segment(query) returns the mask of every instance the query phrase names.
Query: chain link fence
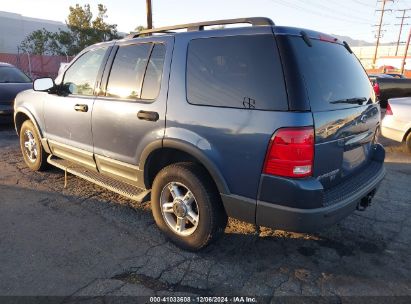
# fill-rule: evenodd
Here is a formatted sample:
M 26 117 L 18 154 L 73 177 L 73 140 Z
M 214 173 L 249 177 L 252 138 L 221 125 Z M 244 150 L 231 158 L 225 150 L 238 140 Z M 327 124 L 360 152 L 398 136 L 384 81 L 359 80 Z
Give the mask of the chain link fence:
M 16 54 L 0 53 L 0 62 L 4 62 L 12 64 L 17 67 L 24 72 L 33 79 L 44 77 L 49 77 L 53 78 L 57 77 L 57 76 L 61 63 L 65 63 L 69 62 L 74 57 L 66 56 L 56 56 L 36 55 L 32 55 L 25 53 Z

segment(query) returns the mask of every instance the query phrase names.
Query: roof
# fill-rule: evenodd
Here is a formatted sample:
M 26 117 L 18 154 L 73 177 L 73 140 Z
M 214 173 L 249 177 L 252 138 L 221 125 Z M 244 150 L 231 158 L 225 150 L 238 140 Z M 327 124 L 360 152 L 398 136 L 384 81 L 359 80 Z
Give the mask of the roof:
M 250 17 L 246 18 L 228 19 L 220 20 L 206 21 L 194 23 L 176 25 L 157 28 L 149 29 L 134 33 L 132 33 L 126 38 L 136 38 L 142 35 L 150 35 L 154 33 L 175 33 L 171 31 L 185 29 L 188 31 L 202 31 L 205 27 L 226 25 L 241 24 L 249 24 L 254 27 L 259 26 L 274 26 L 274 22 L 270 19 L 265 17 Z
M 216 31 L 232 32 L 236 34 L 243 30 L 247 31 L 247 33 L 254 31 L 261 33 L 268 30 L 272 34 L 279 35 L 304 36 L 308 38 L 316 39 L 344 45 L 350 51 L 348 44 L 328 34 L 307 29 L 287 26 L 276 26 L 271 19 L 264 17 L 250 17 L 246 18 L 227 19 L 176 25 L 144 30 L 139 32 L 131 33 L 126 37 L 118 41 L 137 39 L 150 37 L 154 37 L 153 34 L 172 35 L 195 35 L 195 33 L 202 32 L 208 27 L 207 31 L 218 32 Z M 81 53 L 87 50 L 105 45 L 114 45 L 117 41 L 110 41 L 96 44 L 88 47 L 84 50 Z M 224 25 L 238 25 L 238 27 L 217 28 L 214 26 Z M 243 24 L 250 24 L 251 26 L 244 27 Z
M 343 44 L 344 42 L 339 40 L 339 39 L 328 34 L 306 29 L 294 27 L 282 26 L 276 26 L 272 20 L 266 17 L 249 17 L 245 18 L 229 19 L 209 21 L 176 25 L 144 30 L 139 32 L 133 33 L 126 37 L 126 39 L 138 38 L 143 36 L 155 34 L 182 34 L 183 32 L 174 32 L 181 30 L 186 30 L 185 32 L 196 32 L 205 30 L 206 27 L 226 25 L 246 24 L 250 24 L 252 28 L 268 27 L 272 28 L 274 34 L 283 35 L 293 35 L 300 36 L 305 35 L 310 38 L 319 39 L 331 42 Z M 223 28 L 215 29 L 212 30 L 228 31 L 233 28 Z

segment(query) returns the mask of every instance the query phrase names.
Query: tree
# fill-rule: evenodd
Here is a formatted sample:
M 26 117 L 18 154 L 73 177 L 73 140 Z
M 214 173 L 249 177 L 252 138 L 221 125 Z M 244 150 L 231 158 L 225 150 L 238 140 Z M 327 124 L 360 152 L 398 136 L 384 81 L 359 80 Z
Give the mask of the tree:
M 134 30 L 134 32 L 131 32 L 135 34 L 136 33 L 138 33 L 142 31 L 147 29 L 147 28 L 141 25 L 137 26 Z M 146 36 L 147 35 L 143 34 L 141 35 L 139 36 L 142 37 Z
M 66 55 L 71 56 L 75 55 L 88 46 L 99 42 L 122 38 L 118 34 L 116 24 L 109 24 L 105 22 L 107 15 L 107 9 L 103 4 L 98 4 L 98 12 L 97 16 L 93 21 L 93 16 L 89 4 L 82 6 L 78 4 L 69 7 L 69 14 L 66 21 L 68 29 L 67 31 L 60 30 L 54 33 L 48 31 L 44 29 L 32 32 L 23 41 L 20 46 L 23 51 L 33 54 L 44 55 Z
M 109 24 L 103 21 L 106 17 L 107 19 L 107 8 L 101 4 L 98 4 L 98 15 L 96 19 L 92 22 L 92 28 L 94 29 L 94 33 L 96 37 L 99 41 L 107 41 L 115 39 L 121 38 L 118 34 L 117 29 L 117 25 L 115 24 Z
M 147 29 L 147 28 L 141 25 L 140 25 L 136 27 L 134 31 L 137 32 L 139 32 Z
M 24 53 L 28 53 L 38 55 L 54 55 L 54 49 L 55 45 L 53 42 L 53 37 L 54 33 L 50 32 L 43 28 L 44 29 L 34 31 L 27 36 L 21 43 L 20 48 Z
M 104 19 L 107 18 L 107 9 L 103 4 L 98 4 L 98 12 L 97 16 L 93 21 L 93 15 L 90 9 L 90 5 L 87 4 L 82 7 L 76 3 L 76 7 L 69 7 L 70 13 L 66 22 L 69 29 L 72 34 L 75 46 L 70 52 L 78 53 L 79 52 L 86 47 L 95 43 L 105 41 L 121 38 L 117 32 L 117 24 L 107 24 Z

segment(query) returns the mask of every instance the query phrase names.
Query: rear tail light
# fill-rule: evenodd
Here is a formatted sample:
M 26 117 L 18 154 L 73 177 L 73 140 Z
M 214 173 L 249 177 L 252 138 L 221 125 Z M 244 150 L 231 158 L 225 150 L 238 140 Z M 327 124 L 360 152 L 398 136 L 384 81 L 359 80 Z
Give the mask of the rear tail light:
M 380 93 L 380 89 L 378 84 L 376 81 L 373 86 L 374 91 L 377 97 L 379 97 Z
M 387 105 L 385 115 L 393 115 L 392 109 L 391 108 L 390 103 L 387 103 Z
M 313 162 L 314 156 L 314 131 L 313 127 L 304 127 L 300 128 L 283 128 L 276 131 L 272 137 L 267 152 L 263 169 L 264 174 L 274 175 L 287 177 L 300 178 L 310 176 L 312 175 Z

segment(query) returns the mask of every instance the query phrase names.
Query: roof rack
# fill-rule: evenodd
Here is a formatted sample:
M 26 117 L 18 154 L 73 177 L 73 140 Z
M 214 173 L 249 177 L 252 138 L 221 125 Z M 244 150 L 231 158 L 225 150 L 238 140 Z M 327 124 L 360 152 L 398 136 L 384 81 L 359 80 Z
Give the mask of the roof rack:
M 139 32 L 131 33 L 127 38 L 135 38 L 141 35 L 145 35 L 155 33 L 165 33 L 169 32 L 173 30 L 187 29 L 187 31 L 199 31 L 204 30 L 205 25 L 206 26 L 222 25 L 233 24 L 248 23 L 254 26 L 271 26 L 275 25 L 271 19 L 264 17 L 252 17 L 248 18 L 244 18 L 230 19 L 210 21 L 177 25 L 157 28 L 145 30 Z

